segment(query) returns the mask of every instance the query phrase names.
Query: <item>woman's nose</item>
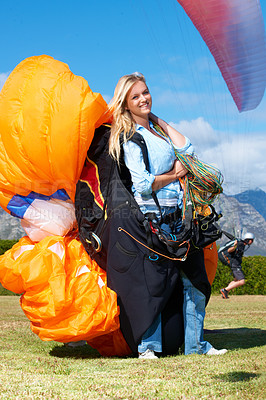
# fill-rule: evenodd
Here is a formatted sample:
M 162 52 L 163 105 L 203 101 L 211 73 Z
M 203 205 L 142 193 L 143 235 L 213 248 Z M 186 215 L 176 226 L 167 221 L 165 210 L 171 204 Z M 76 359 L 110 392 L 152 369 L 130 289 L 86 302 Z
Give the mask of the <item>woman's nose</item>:
M 140 96 L 140 100 L 142 101 L 146 101 L 146 96 L 142 94 Z

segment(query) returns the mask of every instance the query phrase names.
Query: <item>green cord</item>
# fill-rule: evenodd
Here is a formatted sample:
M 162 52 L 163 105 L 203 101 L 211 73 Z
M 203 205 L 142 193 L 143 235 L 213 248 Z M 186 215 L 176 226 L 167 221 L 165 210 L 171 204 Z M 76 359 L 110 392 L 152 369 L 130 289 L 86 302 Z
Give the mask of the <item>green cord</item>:
M 223 175 L 218 169 L 200 160 L 196 157 L 189 154 L 180 154 L 175 148 L 169 136 L 165 134 L 159 125 L 154 124 L 155 129 L 170 141 L 173 147 L 176 156 L 179 160 L 189 172 L 182 180 L 184 184 L 184 196 L 183 201 L 185 209 L 189 201 L 191 201 L 194 207 L 210 205 L 215 200 L 216 196 L 223 192 L 222 184 L 223 182 Z

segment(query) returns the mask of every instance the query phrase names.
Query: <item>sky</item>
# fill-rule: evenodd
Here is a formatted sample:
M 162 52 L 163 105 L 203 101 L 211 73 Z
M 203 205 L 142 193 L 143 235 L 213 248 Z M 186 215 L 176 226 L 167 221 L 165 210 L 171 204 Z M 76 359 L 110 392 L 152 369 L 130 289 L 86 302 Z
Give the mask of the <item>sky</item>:
M 1 5 L 1 19 L 0 30 L 1 40 L 0 89 L 10 73 L 21 61 L 28 57 L 46 54 L 67 64 L 73 73 L 86 79 L 91 89 L 95 92 L 101 93 L 107 102 L 111 101 L 116 83 L 122 75 L 138 71 L 145 75 L 153 100 L 153 112 L 174 126 L 191 140 L 199 158 L 219 168 L 224 176 L 224 192 L 228 194 L 239 193 L 249 189 L 262 188 L 266 193 L 266 94 L 255 110 L 239 113 L 219 70 L 209 50 L 190 20 L 176 0 L 118 0 L 114 1 L 68 0 L 48 0 L 44 1 L 32 0 L 4 0 Z M 262 12 L 266 21 L 266 0 L 261 0 Z

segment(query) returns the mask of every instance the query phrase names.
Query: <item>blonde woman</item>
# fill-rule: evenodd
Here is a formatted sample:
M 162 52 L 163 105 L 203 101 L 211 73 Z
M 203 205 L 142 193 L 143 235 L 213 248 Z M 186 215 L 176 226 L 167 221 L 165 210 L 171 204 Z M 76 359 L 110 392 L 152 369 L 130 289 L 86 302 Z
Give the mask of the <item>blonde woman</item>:
M 154 213 L 159 219 L 163 216 L 174 213 L 178 209 L 182 208 L 183 194 L 179 179 L 188 172 L 176 157 L 175 151 L 193 154 L 193 149 L 190 140 L 161 119 L 151 113 L 152 103 L 152 98 L 143 75 L 139 73 L 135 73 L 121 77 L 116 87 L 113 100 L 110 105 L 113 112 L 113 119 L 109 144 L 109 153 L 118 163 L 120 158 L 122 140 L 124 161 L 131 175 L 133 195 L 143 214 Z M 202 250 L 195 255 L 189 257 L 186 263 L 177 262 L 184 288 L 184 301 L 183 306 L 185 345 L 185 354 L 195 353 L 212 355 L 223 354 L 226 350 L 216 350 L 208 342 L 203 340 L 203 326 L 205 311 L 206 297 L 202 292 L 209 293 L 210 289 L 205 270 Z M 157 358 L 156 353 L 163 353 L 162 342 L 162 327 L 161 314 L 157 313 L 151 325 L 143 335 L 138 348 L 139 358 Z M 149 165 L 149 172 L 146 167 L 141 148 L 132 139 L 136 131 L 140 134 L 145 142 L 147 148 Z M 177 233 L 180 228 L 181 222 L 181 217 L 172 224 L 162 223 L 161 228 L 170 233 Z M 153 192 L 155 192 L 159 203 L 160 210 L 154 201 Z

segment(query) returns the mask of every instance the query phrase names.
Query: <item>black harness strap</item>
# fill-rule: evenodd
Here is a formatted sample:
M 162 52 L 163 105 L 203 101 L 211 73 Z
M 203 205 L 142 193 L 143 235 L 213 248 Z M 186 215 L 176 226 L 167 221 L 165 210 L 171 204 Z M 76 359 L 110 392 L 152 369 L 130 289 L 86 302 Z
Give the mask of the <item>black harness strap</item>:
M 160 215 L 160 224 L 164 223 L 168 224 L 172 223 L 178 219 L 181 215 L 181 209 L 177 208 L 174 213 L 169 214 L 163 217 L 162 214 L 161 207 L 160 205 L 156 194 L 155 191 L 152 191 L 151 195 L 159 211 Z M 150 166 L 147 147 L 145 141 L 143 137 L 140 133 L 136 132 L 134 134 L 129 140 L 133 142 L 138 145 L 141 149 L 143 156 L 143 158 L 147 171 L 150 172 Z

